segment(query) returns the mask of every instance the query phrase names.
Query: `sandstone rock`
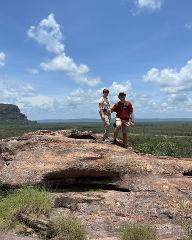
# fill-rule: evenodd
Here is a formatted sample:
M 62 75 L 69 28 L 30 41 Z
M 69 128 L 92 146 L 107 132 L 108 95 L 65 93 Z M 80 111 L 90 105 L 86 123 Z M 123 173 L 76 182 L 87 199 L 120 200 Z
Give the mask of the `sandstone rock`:
M 26 114 L 21 113 L 19 108 L 18 107 L 18 106 L 11 104 L 2 104 L 1 102 L 0 107 L 0 121 L 11 121 L 13 120 L 27 122 L 28 120 L 26 116 L 24 115 Z
M 74 130 L 71 131 L 71 132 L 66 136 L 70 138 L 83 139 L 91 139 L 96 140 L 96 138 L 95 134 L 94 134 L 90 131 L 83 131 L 85 132 L 79 131 L 74 129 Z
M 50 226 L 51 226 L 50 222 L 46 219 L 42 219 L 38 217 L 38 219 L 33 216 L 28 215 L 24 214 L 20 214 L 19 216 L 19 220 L 22 222 L 31 229 L 33 229 L 37 232 L 38 232 L 39 235 L 44 236 L 48 236 L 50 235 L 52 231 Z
M 0 181 L 2 186 L 14 187 L 28 185 L 42 185 L 53 189 L 52 195 L 55 206 L 51 218 L 55 218 L 59 215 L 65 216 L 71 214 L 75 215 L 81 221 L 88 231 L 90 239 L 105 239 L 118 237 L 119 227 L 128 222 L 135 221 L 146 223 L 157 228 L 161 239 L 178 239 L 182 233 L 182 229 L 178 223 L 181 218 L 192 219 L 192 159 L 179 159 L 168 157 L 166 159 L 160 158 L 150 155 L 141 155 L 129 150 L 113 145 L 98 144 L 99 140 L 69 138 L 70 132 L 65 130 L 56 132 L 46 131 L 39 131 L 35 133 L 26 134 L 21 137 L 6 139 L 0 141 Z
M 23 236 L 19 236 L 15 234 L 10 232 L 11 233 L 8 233 L 0 234 L 0 239 L 3 240 L 39 240 L 38 238 L 34 237 Z

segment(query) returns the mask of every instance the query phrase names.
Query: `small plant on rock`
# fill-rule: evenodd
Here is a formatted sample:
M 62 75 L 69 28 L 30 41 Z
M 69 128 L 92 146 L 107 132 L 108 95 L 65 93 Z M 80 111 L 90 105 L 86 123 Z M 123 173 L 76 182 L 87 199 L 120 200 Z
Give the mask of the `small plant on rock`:
M 121 236 L 121 240 L 156 240 L 158 239 L 156 231 L 152 228 L 148 226 L 143 225 L 138 223 L 131 223 L 126 225 L 121 229 L 120 238 Z
M 78 221 L 78 220 L 73 217 L 69 217 L 59 217 L 53 221 L 53 238 L 51 239 L 58 240 L 64 240 L 62 239 L 69 240 L 85 240 L 87 239 L 85 230 Z

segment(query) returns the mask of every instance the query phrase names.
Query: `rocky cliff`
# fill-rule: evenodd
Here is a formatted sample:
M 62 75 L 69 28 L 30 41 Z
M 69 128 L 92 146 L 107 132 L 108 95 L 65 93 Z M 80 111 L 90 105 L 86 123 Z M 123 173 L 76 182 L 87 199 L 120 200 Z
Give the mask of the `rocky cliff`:
M 192 219 L 192 159 L 179 159 L 168 157 L 157 157 L 150 155 L 141 155 L 136 153 L 130 149 L 129 150 L 113 145 L 108 145 L 100 143 L 100 139 L 89 134 L 75 134 L 68 131 L 59 131 L 55 132 L 47 131 L 37 131 L 39 132 L 26 134 L 21 137 L 2 140 L 0 142 L 0 182 L 2 186 L 7 187 L 13 186 L 36 185 L 47 186 L 51 189 L 54 189 L 52 196 L 54 203 L 54 208 L 51 217 L 72 214 L 79 218 L 89 233 L 89 239 L 116 239 L 119 227 L 128 222 L 133 221 L 137 221 L 151 225 L 157 229 L 161 239 L 168 239 L 175 240 L 182 236 L 182 227 L 178 224 L 180 219 Z M 97 191 L 93 190 L 95 187 Z
M 26 114 L 21 113 L 19 108 L 18 107 L 18 106 L 11 104 L 4 104 L 0 103 L 0 121 L 20 121 L 27 122 L 28 120 L 26 116 L 24 115 Z

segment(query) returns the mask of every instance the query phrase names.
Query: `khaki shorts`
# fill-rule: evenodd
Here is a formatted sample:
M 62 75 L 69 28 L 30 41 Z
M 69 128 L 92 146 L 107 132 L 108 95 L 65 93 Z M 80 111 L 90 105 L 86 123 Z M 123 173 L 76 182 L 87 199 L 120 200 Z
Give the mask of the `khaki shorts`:
M 120 118 L 116 118 L 116 127 L 121 127 L 122 128 L 122 132 L 125 133 L 129 132 L 128 131 L 129 126 L 130 128 L 130 122 L 125 120 L 121 120 Z

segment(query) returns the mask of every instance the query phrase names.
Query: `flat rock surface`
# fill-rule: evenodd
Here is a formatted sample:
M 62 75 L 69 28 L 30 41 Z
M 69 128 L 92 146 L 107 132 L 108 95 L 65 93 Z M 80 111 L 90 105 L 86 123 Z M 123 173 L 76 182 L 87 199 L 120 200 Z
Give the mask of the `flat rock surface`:
M 38 240 L 38 238 L 25 236 L 19 236 L 13 233 L 3 233 L 5 234 L 1 234 L 0 237 L 1 240 Z
M 78 217 L 86 228 L 89 234 L 92 239 L 112 239 L 118 236 L 119 227 L 128 222 L 133 221 L 137 221 L 151 225 L 157 229 L 161 239 L 177 239 L 182 234 L 182 230 L 178 223 L 179 219 L 184 218 L 192 219 L 192 159 L 179 159 L 168 157 L 158 157 L 150 155 L 144 155 L 138 154 L 131 150 L 108 144 L 102 144 L 98 138 L 92 138 L 90 134 L 80 134 L 78 139 L 78 135 L 70 137 L 70 132 L 65 130 L 56 132 L 46 131 L 40 131 L 23 135 L 23 136 L 0 141 L 0 181 L 1 185 L 10 187 L 28 185 L 38 185 L 47 186 L 54 189 L 51 194 L 55 205 L 52 215 L 52 219 L 60 214 L 67 215 L 72 213 Z M 87 135 L 89 139 L 81 139 L 86 138 Z

